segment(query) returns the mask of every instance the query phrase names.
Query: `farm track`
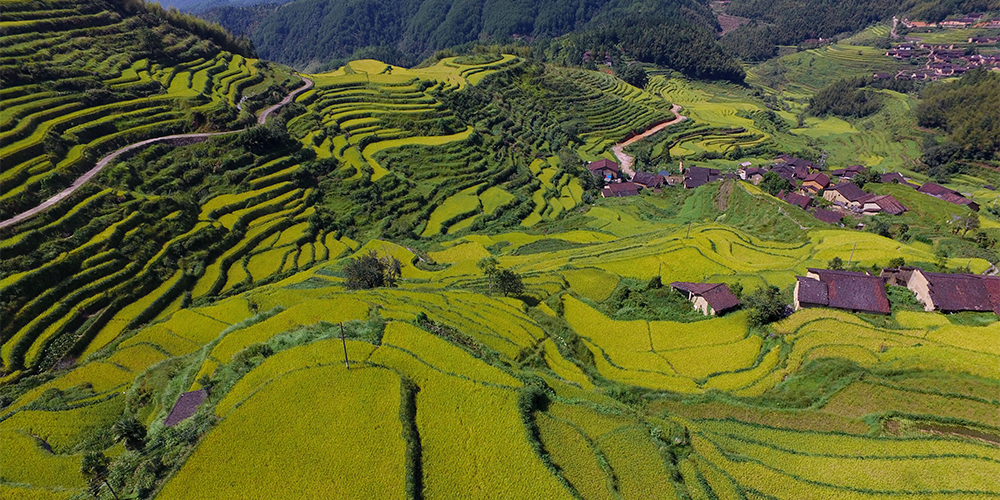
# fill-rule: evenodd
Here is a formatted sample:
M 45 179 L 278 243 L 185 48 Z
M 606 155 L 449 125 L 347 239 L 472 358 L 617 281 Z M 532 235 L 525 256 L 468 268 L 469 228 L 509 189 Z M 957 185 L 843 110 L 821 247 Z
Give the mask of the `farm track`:
M 674 119 L 659 124 L 642 133 L 612 147 L 612 151 L 619 160 L 621 165 L 621 169 L 631 176 L 635 176 L 635 171 L 631 168 L 635 158 L 624 152 L 624 148 L 641 140 L 649 137 L 672 125 L 679 123 L 688 117 L 678 114 L 682 108 L 679 104 L 673 104 L 670 111 L 675 115 Z
M 12 226 L 31 218 L 55 205 L 70 196 L 95 176 L 114 159 L 127 152 L 159 142 L 170 141 L 181 141 L 187 139 L 202 140 L 212 137 L 237 133 L 243 129 L 231 131 L 203 133 L 177 134 L 147 139 L 120 148 L 110 153 L 97 162 L 95 166 L 80 177 L 67 188 L 35 207 L 15 216 L 0 222 L 0 228 Z M 258 116 L 257 124 L 263 125 L 270 114 L 292 101 L 295 97 L 313 86 L 313 80 L 301 76 L 305 84 L 287 95 L 282 101 L 262 111 Z

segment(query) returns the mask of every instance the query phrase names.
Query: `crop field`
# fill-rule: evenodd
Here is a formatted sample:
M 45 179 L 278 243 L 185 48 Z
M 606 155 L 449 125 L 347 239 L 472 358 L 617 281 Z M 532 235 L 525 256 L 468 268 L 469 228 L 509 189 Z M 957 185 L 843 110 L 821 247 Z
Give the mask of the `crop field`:
M 927 313 L 901 290 L 891 288 L 892 312 L 887 317 L 809 307 L 762 326 L 750 295 L 772 285 L 787 305 L 796 278 L 839 257 L 849 269 L 876 270 L 901 257 L 908 265 L 987 272 L 991 253 L 950 230 L 967 210 L 898 185 L 866 185 L 875 194 L 893 194 L 910 210 L 890 224 L 894 236 L 907 223 L 914 233 L 905 239 L 821 224 L 753 186 L 728 181 L 689 191 L 668 187 L 626 199 L 602 199 L 586 177 L 585 162 L 612 157 L 611 146 L 668 119 L 675 104 L 688 119 L 647 138 L 652 165 L 675 172 L 676 160 L 732 170 L 742 160 L 761 165 L 776 151 L 825 153 L 829 166 L 863 163 L 877 170 L 900 169 L 914 179 L 922 149 L 913 114 L 917 97 L 880 89 L 883 109 L 863 119 L 801 117 L 809 98 L 834 79 L 896 68 L 873 44 L 888 35 L 882 24 L 835 44 L 798 52 L 747 69 L 752 87 L 694 81 L 649 66 L 649 84 L 640 90 L 607 73 L 540 63 L 535 57 L 484 54 L 430 59 L 423 67 L 403 68 L 367 58 L 315 76 L 249 57 L 238 41 L 177 13 L 144 6 L 109 10 L 81 0 L 4 1 L 1 26 L 0 209 L 5 220 L 64 190 L 109 152 L 141 140 L 174 133 L 233 131 L 211 139 L 158 144 L 123 155 L 58 203 L 0 233 L 0 498 L 551 498 L 556 499 L 991 498 L 1000 496 L 1000 343 L 997 319 L 988 313 Z M 670 282 L 724 282 L 741 294 L 742 308 L 703 318 Z M 370 252 L 401 261 L 397 286 L 354 290 L 360 258 Z M 954 174 L 948 183 L 989 208 L 994 172 Z M 108 482 L 93 496 L 80 464 L 93 451 L 110 459 Z M 205 390 L 206 399 L 190 417 L 169 428 L 165 421 L 184 392 Z M 487 257 L 520 278 L 524 290 L 509 292 L 478 266 Z M 315 83 L 261 126 L 255 115 L 301 86 L 305 77 Z M 119 434 L 134 419 L 147 433 L 139 450 Z M 999 235 L 1000 222 L 984 208 L 980 230 Z

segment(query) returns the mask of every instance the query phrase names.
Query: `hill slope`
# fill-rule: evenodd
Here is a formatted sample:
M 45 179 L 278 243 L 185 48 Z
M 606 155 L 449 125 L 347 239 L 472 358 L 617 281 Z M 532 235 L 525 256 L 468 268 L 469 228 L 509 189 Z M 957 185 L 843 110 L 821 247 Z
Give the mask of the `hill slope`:
M 505 39 L 514 35 L 530 38 L 555 37 L 599 23 L 616 19 L 629 12 L 643 12 L 671 19 L 675 23 L 684 20 L 715 30 L 715 20 L 705 5 L 691 0 L 550 0 L 536 1 L 514 0 L 495 1 L 477 0 L 299 0 L 285 5 L 255 22 L 245 22 L 229 8 L 205 14 L 210 18 L 239 26 L 255 26 L 250 35 L 262 56 L 297 67 L 314 67 L 334 59 L 373 57 L 402 65 L 412 65 L 430 55 L 436 50 L 468 42 L 489 39 Z M 244 9 L 250 17 L 259 15 L 260 9 Z

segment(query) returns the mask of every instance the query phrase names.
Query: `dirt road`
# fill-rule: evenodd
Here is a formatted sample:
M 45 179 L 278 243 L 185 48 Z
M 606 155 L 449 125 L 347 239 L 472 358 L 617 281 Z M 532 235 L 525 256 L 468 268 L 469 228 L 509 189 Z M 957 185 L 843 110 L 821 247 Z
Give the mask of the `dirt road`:
M 71 195 L 83 185 L 94 177 L 106 166 L 117 157 L 125 153 L 154 143 L 182 139 L 202 139 L 222 135 L 238 133 L 243 130 L 223 132 L 180 134 L 147 139 L 118 149 L 99 160 L 94 167 L 85 173 L 64 190 L 35 207 L 15 216 L 0 222 L 0 228 L 6 227 L 17 224 L 32 217 L 53 206 Z M 287 95 L 281 102 L 266 109 L 259 114 L 257 124 L 264 124 L 268 116 L 276 110 L 287 104 L 299 94 L 307 90 L 313 86 L 313 81 L 305 77 L 301 77 L 305 84 Z
M 632 168 L 634 158 L 624 152 L 624 148 L 640 140 L 647 138 L 669 126 L 676 124 L 688 118 L 679 114 L 682 107 L 674 103 L 670 111 L 675 115 L 674 119 L 658 124 L 644 132 L 612 147 L 613 154 L 619 159 L 620 168 L 631 177 L 636 174 Z

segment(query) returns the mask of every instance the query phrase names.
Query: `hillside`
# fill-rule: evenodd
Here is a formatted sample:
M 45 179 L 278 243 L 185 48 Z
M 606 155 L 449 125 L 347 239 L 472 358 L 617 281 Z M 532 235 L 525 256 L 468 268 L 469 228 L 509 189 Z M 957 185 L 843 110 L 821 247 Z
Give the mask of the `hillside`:
M 299 68 L 314 69 L 335 60 L 333 68 L 351 59 L 374 58 L 405 66 L 416 64 L 438 50 L 471 42 L 489 40 L 508 41 L 515 37 L 525 40 L 548 39 L 576 31 L 599 28 L 626 15 L 637 13 L 662 19 L 663 29 L 669 30 L 686 23 L 708 32 L 715 30 L 715 20 L 705 5 L 687 0 L 634 0 L 564 1 L 546 0 L 542 2 L 465 0 L 456 1 L 414 0 L 387 3 L 379 0 L 296 0 L 271 13 L 253 9 L 230 9 L 216 9 L 205 14 L 209 18 L 223 22 L 236 29 L 253 26 L 248 33 L 262 56 Z
M 783 56 L 742 70 L 723 54 L 699 19 L 701 4 L 600 18 L 635 2 L 573 2 L 585 26 L 553 40 L 441 53 L 415 68 L 362 58 L 310 75 L 261 58 L 220 28 L 147 4 L 80 0 L 0 1 L 0 318 L 0 499 L 404 498 L 412 500 L 512 498 L 737 500 L 818 498 L 948 500 L 1000 497 L 1000 319 L 994 310 L 926 311 L 914 289 L 861 274 L 910 265 L 969 283 L 997 283 L 969 275 L 997 272 L 1000 166 L 987 157 L 949 165 L 942 198 L 913 189 L 934 180 L 921 156 L 937 139 L 970 140 L 960 115 L 995 87 L 995 78 L 973 72 L 957 82 L 893 87 L 874 83 L 869 74 L 909 67 L 855 38 Z M 864 163 L 862 197 L 891 195 L 907 209 L 900 214 L 854 212 L 818 195 L 805 210 L 736 175 L 739 169 L 789 162 L 785 153 L 812 160 L 816 174 Z M 870 300 L 883 310 L 800 300 L 799 276 L 840 267 L 870 286 L 845 295 Z M 606 183 L 587 168 L 629 154 L 637 171 L 670 173 L 669 183 L 646 189 Z M 706 315 L 692 305 L 689 284 L 724 284 L 739 304 Z M 874 104 L 857 112 L 838 97 L 857 92 Z M 542 6 L 505 4 L 540 25 Z M 659 27 L 675 9 L 684 10 L 686 22 Z M 883 171 L 906 175 L 902 184 L 880 182 Z M 818 218 L 815 207 L 837 210 L 831 223 Z M 634 196 L 606 197 L 613 187 L 635 189 Z

